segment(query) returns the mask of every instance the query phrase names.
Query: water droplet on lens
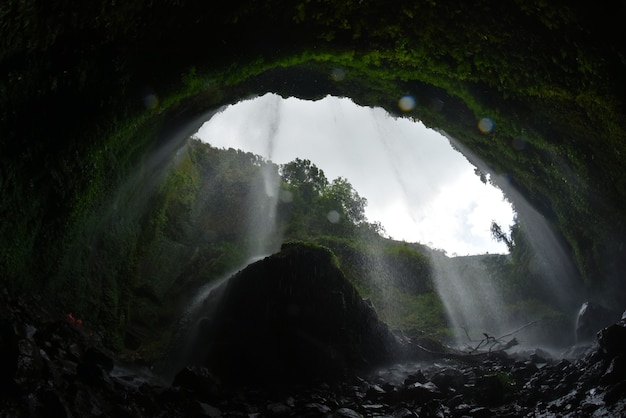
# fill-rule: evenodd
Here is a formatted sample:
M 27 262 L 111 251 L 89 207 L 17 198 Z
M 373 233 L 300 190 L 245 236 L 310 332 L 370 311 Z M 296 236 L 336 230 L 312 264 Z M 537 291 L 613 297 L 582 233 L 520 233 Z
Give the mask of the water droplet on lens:
M 342 81 L 345 79 L 346 73 L 344 69 L 339 67 L 335 68 L 331 71 L 331 79 L 335 81 Z
M 158 105 L 159 101 L 157 96 L 155 94 L 151 93 L 144 96 L 143 101 L 144 106 L 148 109 L 155 109 Z
M 478 124 L 478 128 L 481 132 L 486 133 L 487 133 L 491 132 L 494 128 L 495 124 L 493 120 L 489 117 L 485 117 L 480 120 Z
M 284 203 L 289 203 L 293 201 L 293 194 L 291 191 L 287 190 L 281 190 L 280 192 L 279 199 Z
M 399 100 L 398 105 L 398 106 L 401 110 L 406 112 L 410 111 L 414 109 L 416 105 L 416 101 L 414 97 L 410 95 L 405 95 Z
M 328 221 L 334 224 L 338 223 L 340 219 L 340 215 L 336 210 L 332 210 L 328 212 L 327 217 Z

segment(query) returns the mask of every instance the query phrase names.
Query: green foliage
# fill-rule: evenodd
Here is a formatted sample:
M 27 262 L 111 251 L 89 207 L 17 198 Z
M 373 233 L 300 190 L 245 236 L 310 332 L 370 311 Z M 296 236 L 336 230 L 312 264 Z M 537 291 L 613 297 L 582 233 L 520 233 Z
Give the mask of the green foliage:
M 432 275 L 429 258 L 424 254 L 406 245 L 399 244 L 385 248 L 383 255 L 384 262 L 391 271 L 390 278 L 398 286 L 414 294 L 428 293 L 432 293 L 434 290 L 432 283 Z
M 478 1 L 465 4 L 451 1 L 405 2 L 390 8 L 386 2 L 338 2 L 300 1 L 286 4 L 269 1 L 258 4 L 167 1 L 139 1 L 112 7 L 99 1 L 74 4 L 70 13 L 60 4 L 9 0 L 0 5 L 0 59 L 3 63 L 0 81 L 0 218 L 0 267 L 5 285 L 19 292 L 40 292 L 114 330 L 144 311 L 134 305 L 137 291 L 154 282 L 154 301 L 161 299 L 171 284 L 185 289 L 182 271 L 195 264 L 212 276 L 240 258 L 250 246 L 240 219 L 241 209 L 250 206 L 251 175 L 265 165 L 248 154 L 233 151 L 222 154 L 190 145 L 178 172 L 172 166 L 167 174 L 150 170 L 148 162 L 163 138 L 157 135 L 208 110 L 266 90 L 318 98 L 330 92 L 398 114 L 397 99 L 408 92 L 417 98 L 416 110 L 402 115 L 416 118 L 457 138 L 499 173 L 506 173 L 514 186 L 552 222 L 566 239 L 587 282 L 594 285 L 614 273 L 616 287 L 623 289 L 619 260 L 623 258 L 626 193 L 622 156 L 626 153 L 626 124 L 623 111 L 624 56 L 618 40 L 603 28 L 614 26 L 619 16 L 596 14 L 596 6 L 539 0 L 504 2 Z M 344 183 L 322 196 L 288 182 L 282 188 L 295 196 L 292 203 L 281 208 L 289 236 L 306 238 L 323 234 L 373 237 L 379 229 L 361 217 L 365 202 Z M 497 258 L 497 269 L 510 272 L 507 289 L 531 294 L 536 277 L 524 275 L 525 252 L 516 250 L 511 259 Z M 372 266 L 383 262 L 356 244 L 346 244 L 343 252 Z M 151 82 L 158 105 L 147 110 L 137 92 Z M 487 135 L 475 128 L 478 120 L 486 115 L 496 121 L 496 129 Z M 199 39 L 215 39 L 205 55 L 190 46 Z M 329 81 L 330 71 L 338 66 L 347 73 L 342 82 Z M 347 222 L 328 223 L 327 213 L 334 207 Z M 284 68 L 301 77 L 294 84 L 282 78 Z M 382 285 L 362 282 L 362 288 L 382 292 Z M 250 33 L 266 35 L 258 42 L 251 42 Z M 199 22 L 182 30 L 179 22 Z M 304 89 L 308 78 L 319 87 Z M 359 272 L 355 262 L 342 268 Z M 259 208 L 268 203 L 262 199 L 253 203 Z M 525 246 L 511 233 L 520 250 Z M 305 206 L 309 197 L 316 205 Z
M 433 289 L 428 256 L 405 243 L 389 240 L 378 235 L 374 237 L 369 235 L 367 240 L 346 236 L 324 236 L 316 238 L 317 242 L 331 249 L 337 256 L 342 270 L 348 279 L 355 285 L 362 297 L 370 299 L 382 320 L 389 324 L 392 328 L 423 333 L 439 338 L 446 338 L 450 336 L 444 309 L 438 296 Z
M 303 160 L 297 157 L 294 161 L 285 164 L 281 166 L 281 175 L 284 181 L 289 185 L 299 189 L 300 193 L 305 201 L 310 202 L 317 196 L 321 195 L 328 186 L 328 181 L 323 171 L 317 167 L 307 159 Z
M 344 178 L 338 178 L 329 183 L 323 171 L 307 160 L 297 159 L 292 162 L 282 165 L 280 171 L 284 183 L 281 189 L 283 195 L 288 195 L 279 208 L 280 218 L 286 222 L 285 235 L 290 239 L 307 239 L 322 235 L 348 236 L 357 234 L 361 228 L 370 229 L 376 228 L 368 223 L 364 213 L 367 200 L 361 197 L 348 181 Z
M 423 293 L 416 295 L 397 289 L 385 297 L 389 300 L 382 301 L 377 304 L 376 299 L 372 298 L 375 306 L 380 306 L 380 312 L 381 318 L 393 328 L 399 329 L 405 331 L 416 331 L 430 336 L 437 339 L 446 340 L 451 336 L 447 321 L 445 310 L 438 295 L 434 292 Z M 389 301 L 393 301 L 390 305 Z
M 331 184 L 322 192 L 322 200 L 326 202 L 326 206 L 329 210 L 335 210 L 345 217 L 348 222 L 354 225 L 360 225 L 366 222 L 365 212 L 365 208 L 367 204 L 367 200 L 359 195 L 349 182 L 344 178 L 340 177 L 333 180 Z

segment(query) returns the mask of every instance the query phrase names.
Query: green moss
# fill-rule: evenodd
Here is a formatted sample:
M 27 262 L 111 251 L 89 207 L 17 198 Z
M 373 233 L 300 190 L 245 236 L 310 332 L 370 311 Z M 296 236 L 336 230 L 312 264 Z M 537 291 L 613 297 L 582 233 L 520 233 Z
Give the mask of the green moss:
M 621 277 L 626 219 L 626 185 L 622 157 L 626 152 L 626 122 L 624 116 L 624 56 L 618 40 L 605 30 L 617 16 L 597 14 L 595 6 L 543 1 L 492 2 L 485 0 L 465 4 L 449 1 L 402 3 L 391 9 L 386 2 L 297 2 L 277 8 L 272 0 L 255 8 L 239 3 L 138 2 L 113 8 L 98 2 L 83 3 L 69 12 L 55 2 L 37 8 L 33 1 L 7 1 L 0 10 L 0 50 L 4 76 L 0 78 L 0 215 L 0 266 L 5 284 L 14 291 L 52 294 L 63 307 L 73 306 L 114 328 L 131 317 L 132 293 L 159 272 L 171 278 L 156 281 L 160 293 L 176 273 L 175 261 L 188 249 L 179 240 L 186 235 L 181 218 L 189 213 L 199 173 L 186 156 L 175 175 L 155 178 L 148 171 L 148 157 L 168 140 L 163 135 L 206 111 L 267 90 L 316 99 L 330 93 L 353 98 L 359 104 L 384 107 L 394 115 L 417 118 L 454 136 L 498 172 L 507 174 L 513 184 L 565 237 L 588 286 L 624 289 Z M 224 222 L 234 233 L 224 243 L 202 250 L 196 261 L 214 275 L 239 258 L 242 251 L 233 219 Z M 356 276 L 356 259 L 368 251 L 336 240 L 332 246 L 347 273 Z M 416 96 L 418 105 L 411 113 L 400 113 L 396 100 L 406 93 Z M 485 115 L 494 119 L 497 128 L 488 135 L 477 131 L 476 122 Z M 158 106 L 148 110 L 142 101 L 146 87 L 158 98 Z M 340 82 L 330 79 L 332 69 L 343 68 L 347 76 Z M 214 39 L 201 54 L 196 47 L 198 39 Z M 381 291 L 370 283 L 354 281 L 363 291 Z M 148 199 L 135 199 L 144 189 L 159 191 Z M 406 253 L 391 256 L 416 261 Z M 436 98 L 444 108 L 431 105 Z

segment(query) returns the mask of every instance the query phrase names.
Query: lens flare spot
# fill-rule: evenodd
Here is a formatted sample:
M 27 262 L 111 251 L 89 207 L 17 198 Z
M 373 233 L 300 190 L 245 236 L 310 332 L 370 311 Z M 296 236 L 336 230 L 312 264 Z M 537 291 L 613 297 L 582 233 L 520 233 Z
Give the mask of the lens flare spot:
M 398 107 L 404 112 L 408 112 L 414 109 L 416 105 L 416 101 L 414 97 L 410 95 L 405 95 L 400 99 L 398 103 Z
M 338 68 L 334 68 L 331 72 L 331 79 L 334 81 L 339 82 L 344 80 L 346 76 L 346 72 L 343 68 L 337 67 Z
M 284 190 L 282 190 L 280 191 L 279 196 L 280 201 L 284 203 L 289 203 L 293 201 L 293 194 L 291 191 L 282 189 Z
M 340 219 L 340 215 L 337 210 L 332 210 L 328 212 L 327 217 L 328 221 L 334 224 L 338 223 Z
M 146 108 L 151 110 L 156 108 L 159 104 L 159 100 L 157 95 L 153 93 L 150 93 L 145 95 L 143 99 L 143 103 Z
M 490 118 L 486 117 L 481 119 L 478 123 L 478 129 L 483 133 L 488 133 L 492 131 L 494 129 L 495 125 L 494 121 Z

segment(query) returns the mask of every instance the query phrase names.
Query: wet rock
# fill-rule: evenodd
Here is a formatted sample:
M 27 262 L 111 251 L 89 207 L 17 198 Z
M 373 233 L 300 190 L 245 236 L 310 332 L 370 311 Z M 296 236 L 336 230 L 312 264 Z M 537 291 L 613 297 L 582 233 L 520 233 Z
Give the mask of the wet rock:
M 208 404 L 200 402 L 198 402 L 198 405 L 200 409 L 199 414 L 201 416 L 203 416 L 211 418 L 218 418 L 222 417 L 222 413 L 219 409 L 212 406 Z
M 590 389 L 598 385 L 601 377 L 603 376 L 606 370 L 607 366 L 606 362 L 602 360 L 587 364 L 584 364 L 584 369 L 579 379 L 579 383 L 582 388 L 586 389 Z
M 402 392 L 402 399 L 421 403 L 425 403 L 432 400 L 437 399 L 441 399 L 442 395 L 439 389 L 435 384 L 431 382 L 423 383 L 416 382 L 406 387 Z
M 603 399 L 605 403 L 610 405 L 615 403 L 619 400 L 624 398 L 626 395 L 626 381 L 622 380 L 621 382 L 608 388 Z
M 615 384 L 621 381 L 626 379 L 626 356 L 617 356 L 612 359 L 610 363 L 605 372 L 600 379 L 600 383 L 607 386 Z
M 572 363 L 568 360 L 567 359 L 563 359 L 556 363 L 552 369 L 557 371 L 559 372 L 563 372 L 567 370 L 572 367 Z
M 457 389 L 461 388 L 467 381 L 466 376 L 460 371 L 456 369 L 448 368 L 436 373 L 430 380 L 442 391 L 446 391 L 450 388 Z
M 383 415 L 388 408 L 388 406 L 387 405 L 380 403 L 376 403 L 374 404 L 363 404 L 362 403 L 361 408 L 367 416 L 378 415 Z
M 320 414 L 314 416 L 325 416 L 331 412 L 331 408 L 325 405 L 318 403 L 312 402 L 314 403 L 308 403 L 304 405 L 304 409 L 306 413 L 311 414 Z
M 65 403 L 60 397 L 58 393 L 51 389 L 46 389 L 39 392 L 37 397 L 40 404 L 39 416 L 46 417 L 56 417 L 61 418 L 69 416 Z
M 601 405 L 597 403 L 591 402 L 583 402 L 580 408 L 582 413 L 586 416 L 591 416 Z
M 172 385 L 175 387 L 180 387 L 195 393 L 202 399 L 210 399 L 220 395 L 220 383 L 218 379 L 204 367 L 194 366 L 189 366 L 180 371 L 175 377 Z
M 560 358 L 568 359 L 569 360 L 574 361 L 591 353 L 596 353 L 597 343 L 597 338 L 595 342 L 591 342 L 584 344 L 579 344 L 569 347 L 564 351 L 560 354 Z
M 469 404 L 465 403 L 461 403 L 453 407 L 452 410 L 454 414 L 454 416 L 464 416 L 469 415 L 472 408 Z
M 478 407 L 471 409 L 468 413 L 468 415 L 473 418 L 489 418 L 493 416 L 493 413 L 489 408 L 485 407 Z
M 545 363 L 552 360 L 552 355 L 548 352 L 542 349 L 538 348 L 534 350 L 534 351 L 529 357 L 532 362 L 536 364 L 537 363 Z
M 342 380 L 322 383 L 274 386 L 224 387 L 206 368 L 192 367 L 180 371 L 172 387 L 155 385 L 141 378 L 147 370 L 144 364 L 122 369 L 125 374 L 120 376 L 119 362 L 102 347 L 90 346 L 83 336 L 63 323 L 34 323 L 17 315 L 0 327 L 4 352 L 8 357 L 0 360 L 10 367 L 15 367 L 13 375 L 3 381 L 15 384 L 15 391 L 0 393 L 0 416 L 28 416 L 159 417 L 163 416 L 234 417 L 294 416 L 303 417 L 337 417 L 382 416 L 398 418 L 425 416 L 433 417 L 528 416 L 626 416 L 626 388 L 624 356 L 616 353 L 620 343 L 613 343 L 611 331 L 605 332 L 603 343 L 584 350 L 579 358 L 542 363 L 531 352 L 516 355 L 515 359 L 492 355 L 483 363 L 470 365 L 446 359 L 415 371 L 415 364 L 398 365 L 373 372 L 372 377 L 345 376 Z M 16 376 L 21 378 L 19 387 L 15 382 Z
M 333 418 L 364 418 L 362 417 L 364 416 L 350 408 L 340 408 L 333 413 Z
M 367 391 L 365 395 L 366 399 L 373 400 L 378 400 L 383 398 L 386 394 L 387 393 L 381 386 L 374 384 Z
M 81 357 L 80 361 L 76 367 L 76 373 L 79 379 L 84 383 L 94 386 L 111 386 L 112 382 L 109 375 L 114 366 L 114 362 L 112 358 L 100 350 L 92 347 L 86 350 Z M 62 350 L 64 358 L 73 359 L 76 357 L 68 351 Z M 73 345 L 75 344 L 68 344 L 68 347 Z
M 500 378 L 496 375 L 485 375 L 476 380 L 476 397 L 483 404 L 491 406 L 496 406 L 500 405 L 504 402 L 505 388 Z
M 272 403 L 267 406 L 267 411 L 268 415 L 273 417 L 276 416 L 287 416 L 291 414 L 292 408 L 287 405 L 280 403 Z
M 448 398 L 446 401 L 446 404 L 448 407 L 453 409 L 462 404 L 466 402 L 466 398 L 467 397 L 462 394 L 458 394 Z
M 604 353 L 611 357 L 626 354 L 626 327 L 616 324 L 610 326 L 601 330 L 597 335 L 599 344 Z
M 17 351 L 18 353 L 16 367 L 14 374 L 14 381 L 23 389 L 28 390 L 32 390 L 39 386 L 41 383 L 43 367 L 43 361 L 40 355 L 39 350 L 35 343 L 27 339 L 20 339 L 17 344 Z
M 361 298 L 356 290 L 334 263 L 332 253 L 328 250 L 303 244 L 285 244 L 280 252 L 250 265 L 232 278 L 224 285 L 223 294 L 215 309 L 210 335 L 202 336 L 208 341 L 204 349 L 207 367 L 230 384 L 264 384 L 309 383 L 319 380 L 342 380 L 345 375 L 386 362 L 400 349 L 399 343 L 385 324 L 378 319 L 376 311 Z
M 407 377 L 404 382 L 404 386 L 408 386 L 414 383 L 425 383 L 429 380 L 424 376 L 423 371 L 419 370 L 416 373 L 410 374 Z
M 451 412 L 448 408 L 435 399 L 426 403 L 420 408 L 419 415 L 420 416 L 443 418 L 450 416 Z
M 105 370 L 102 369 L 100 365 L 94 363 L 88 362 L 84 362 L 77 365 L 77 375 L 80 380 L 86 384 L 95 386 L 110 385 L 112 384 L 108 374 Z
M 535 363 L 531 360 L 527 362 L 517 362 L 511 369 L 510 373 L 513 378 L 520 381 L 524 380 L 528 380 L 530 378 L 539 370 Z
M 0 321 L 0 367 L 2 371 L 0 374 L 0 387 L 4 391 L 8 391 L 13 385 L 13 379 L 18 367 L 18 358 L 20 354 L 18 346 L 18 338 L 11 322 L 2 318 Z
M 393 418 L 418 418 L 418 415 L 414 412 L 403 406 L 398 408 L 393 412 Z
M 615 321 L 616 319 L 612 312 L 600 305 L 593 302 L 584 302 L 579 311 L 576 323 L 576 333 L 577 341 L 580 342 L 589 341 L 594 339 L 598 331 Z
M 82 362 L 87 363 L 91 363 L 97 365 L 102 368 L 105 372 L 109 373 L 113 370 L 114 366 L 114 360 L 109 355 L 105 354 L 102 350 L 92 347 L 91 347 L 86 350 L 81 359 Z

